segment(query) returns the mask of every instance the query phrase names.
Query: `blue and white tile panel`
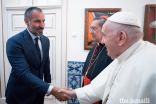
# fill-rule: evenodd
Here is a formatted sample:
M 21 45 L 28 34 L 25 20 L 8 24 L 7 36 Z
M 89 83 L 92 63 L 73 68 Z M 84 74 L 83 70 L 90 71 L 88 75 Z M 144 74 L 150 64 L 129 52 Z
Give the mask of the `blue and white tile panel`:
M 82 71 L 84 63 L 84 62 L 69 61 L 68 62 L 68 68 L 67 72 L 68 76 L 68 88 L 76 89 L 81 87 L 82 77 Z M 78 100 L 76 99 L 78 98 L 74 98 L 70 100 L 69 99 L 68 104 L 79 104 Z

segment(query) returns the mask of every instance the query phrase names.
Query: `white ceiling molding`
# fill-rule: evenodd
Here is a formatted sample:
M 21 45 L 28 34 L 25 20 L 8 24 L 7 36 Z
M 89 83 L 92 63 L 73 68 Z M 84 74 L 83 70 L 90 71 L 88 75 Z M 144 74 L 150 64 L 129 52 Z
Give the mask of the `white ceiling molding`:
M 61 5 L 43 5 L 45 6 L 41 5 L 43 6 L 37 5 L 32 5 L 38 7 L 42 9 L 50 9 L 61 8 Z M 18 9 L 22 10 L 23 9 L 24 10 L 32 6 L 6 6 L 5 8 L 8 10 L 14 10 Z

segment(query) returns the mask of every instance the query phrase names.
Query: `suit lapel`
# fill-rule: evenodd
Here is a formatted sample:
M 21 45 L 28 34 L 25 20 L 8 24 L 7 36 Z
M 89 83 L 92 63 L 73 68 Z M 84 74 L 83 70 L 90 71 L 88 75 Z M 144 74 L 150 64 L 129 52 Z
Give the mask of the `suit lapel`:
M 36 59 L 39 66 L 40 66 L 40 61 L 38 55 L 36 54 L 37 52 L 35 45 L 28 31 L 26 30 L 28 29 L 24 30 L 24 37 L 26 42 L 32 51 L 32 52 L 34 55 Z

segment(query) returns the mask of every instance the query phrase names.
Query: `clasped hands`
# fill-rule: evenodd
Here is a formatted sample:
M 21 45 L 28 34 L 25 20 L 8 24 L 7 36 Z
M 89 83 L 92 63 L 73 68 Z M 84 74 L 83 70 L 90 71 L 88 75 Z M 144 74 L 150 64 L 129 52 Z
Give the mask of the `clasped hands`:
M 76 94 L 75 90 L 70 89 L 72 88 L 67 88 L 63 87 L 59 88 L 54 87 L 51 92 L 50 94 L 51 94 L 56 97 L 57 100 L 61 101 L 65 101 L 70 100 L 74 97 L 77 97 Z

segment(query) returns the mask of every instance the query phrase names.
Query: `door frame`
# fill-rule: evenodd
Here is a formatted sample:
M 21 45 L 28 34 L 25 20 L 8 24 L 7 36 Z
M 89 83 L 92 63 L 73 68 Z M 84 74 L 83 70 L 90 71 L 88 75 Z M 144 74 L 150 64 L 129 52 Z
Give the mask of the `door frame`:
M 3 33 L 3 5 L 2 5 L 4 1 L 2 0 L 0 2 L 0 35 L 1 33 L 0 38 L 0 51 L 1 49 L 0 56 L 0 103 L 5 104 L 6 104 L 5 101 L 5 87 L 4 76 L 5 78 L 4 73 L 4 42 L 3 38 L 4 40 Z

